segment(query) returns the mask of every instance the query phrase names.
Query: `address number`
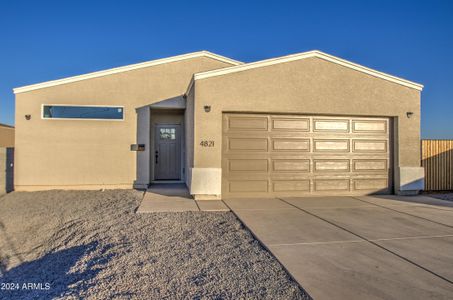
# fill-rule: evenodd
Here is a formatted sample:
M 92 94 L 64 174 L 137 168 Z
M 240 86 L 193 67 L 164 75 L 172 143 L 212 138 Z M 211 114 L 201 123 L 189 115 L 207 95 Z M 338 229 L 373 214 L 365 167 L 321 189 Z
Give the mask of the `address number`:
M 209 140 L 204 140 L 200 142 L 200 146 L 205 147 L 214 147 L 215 143 L 215 142 L 211 140 L 207 141 Z

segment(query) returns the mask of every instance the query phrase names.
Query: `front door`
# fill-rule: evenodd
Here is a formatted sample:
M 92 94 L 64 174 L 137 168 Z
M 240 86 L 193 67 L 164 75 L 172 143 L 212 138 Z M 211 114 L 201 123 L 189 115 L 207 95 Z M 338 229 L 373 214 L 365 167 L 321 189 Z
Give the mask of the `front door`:
M 156 125 L 155 132 L 155 139 L 154 168 L 155 180 L 181 180 L 181 142 L 180 125 Z

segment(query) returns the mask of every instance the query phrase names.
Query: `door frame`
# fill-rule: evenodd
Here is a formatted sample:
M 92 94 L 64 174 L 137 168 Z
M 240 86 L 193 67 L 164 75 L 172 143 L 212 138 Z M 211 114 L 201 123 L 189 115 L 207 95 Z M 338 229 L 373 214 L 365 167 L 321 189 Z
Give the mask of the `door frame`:
M 185 182 L 184 165 L 185 165 L 184 154 L 185 153 L 184 132 L 183 123 L 165 122 L 160 122 L 152 124 L 152 134 L 153 132 L 152 142 L 153 146 L 151 150 L 153 151 L 150 154 L 151 158 L 152 172 L 152 178 L 151 183 L 180 183 Z M 177 133 L 179 133 L 179 152 L 180 158 L 179 175 L 179 179 L 173 180 L 164 180 L 156 179 L 155 153 L 157 146 L 158 135 L 157 134 L 158 128 L 162 127 L 166 127 L 168 126 L 172 126 L 177 128 Z

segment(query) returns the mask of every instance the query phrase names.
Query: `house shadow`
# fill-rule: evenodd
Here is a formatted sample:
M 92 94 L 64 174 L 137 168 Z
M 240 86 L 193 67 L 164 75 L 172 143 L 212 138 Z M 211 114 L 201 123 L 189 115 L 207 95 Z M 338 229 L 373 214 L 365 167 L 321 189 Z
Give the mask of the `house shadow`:
M 102 265 L 104 265 L 112 258 L 106 254 L 107 247 L 98 251 L 98 242 L 92 242 L 88 244 L 76 246 L 47 254 L 40 258 L 29 262 L 24 262 L 0 275 L 0 283 L 5 284 L 9 284 L 11 288 L 1 290 L 1 298 L 5 299 L 47 299 L 64 296 L 76 296 L 91 286 L 90 282 L 102 269 Z M 71 270 L 77 263 L 83 257 L 91 253 L 96 250 L 97 255 L 84 264 L 83 268 L 78 268 L 78 270 Z
M 447 194 L 453 193 L 453 149 L 449 149 L 446 146 L 442 147 L 434 140 L 427 142 L 431 142 L 435 145 L 431 146 L 422 147 L 423 157 L 421 164 L 424 169 L 424 177 L 405 184 L 404 186 L 406 190 L 417 189 L 422 185 L 424 185 L 424 190 L 419 194 L 422 196 L 432 196 L 430 197 L 418 197 L 406 196 L 384 195 L 373 195 L 373 197 L 387 199 L 394 201 L 421 204 L 440 207 L 453 207 L 452 197 Z M 434 150 L 439 153 L 433 154 Z M 442 142 L 449 142 L 447 141 L 439 141 Z M 451 144 L 453 147 L 453 142 Z

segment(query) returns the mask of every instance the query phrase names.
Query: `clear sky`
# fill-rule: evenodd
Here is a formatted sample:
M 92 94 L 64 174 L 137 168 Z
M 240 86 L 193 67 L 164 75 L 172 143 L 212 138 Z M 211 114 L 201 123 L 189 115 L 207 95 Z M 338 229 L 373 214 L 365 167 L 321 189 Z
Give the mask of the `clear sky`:
M 422 137 L 427 138 L 453 138 L 453 1 L 402 1 L 396 0 L 362 1 L 250 1 L 246 0 L 212 1 L 95 1 L 45 1 L 0 0 L 0 122 L 14 125 L 14 96 L 11 88 L 110 68 L 204 49 L 246 62 L 317 49 L 366 66 L 425 85 L 422 95 Z

